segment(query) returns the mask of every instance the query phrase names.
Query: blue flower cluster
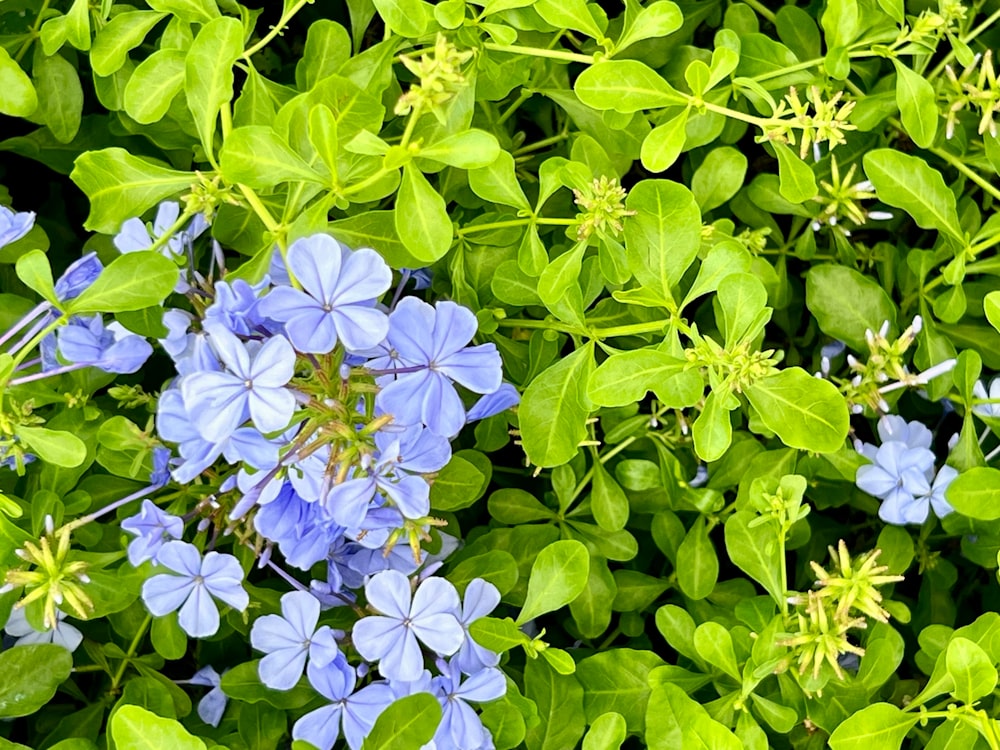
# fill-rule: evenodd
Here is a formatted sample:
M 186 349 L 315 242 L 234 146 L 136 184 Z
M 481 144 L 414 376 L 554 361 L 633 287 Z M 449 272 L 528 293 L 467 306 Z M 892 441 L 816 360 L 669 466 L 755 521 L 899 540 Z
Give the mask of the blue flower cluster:
M 152 574 L 143 584 L 142 599 L 156 617 L 177 611 L 180 627 L 192 637 L 209 637 L 220 629 L 222 604 L 242 613 L 249 605 L 244 569 L 235 556 L 211 550 L 220 532 L 253 550 L 258 560 L 295 588 L 281 598 L 281 614 L 266 614 L 253 621 L 250 644 L 264 655 L 258 665 L 260 681 L 274 690 L 289 690 L 304 679 L 331 703 L 299 718 L 292 735 L 325 750 L 342 734 L 351 748 L 358 748 L 380 713 L 395 700 L 415 692 L 429 692 L 439 697 L 444 714 L 436 746 L 469 750 L 492 747 L 492 741 L 470 704 L 497 699 L 507 691 L 498 656 L 472 641 L 468 625 L 491 612 L 501 600 L 496 587 L 477 578 L 466 587 L 464 601 L 451 583 L 433 574 L 458 541 L 440 532 L 441 550 L 432 556 L 420 546 L 439 522 L 430 516 L 430 484 L 451 458 L 451 441 L 467 422 L 497 414 L 517 404 L 517 390 L 502 382 L 501 358 L 494 344 L 472 345 L 478 322 L 470 311 L 448 300 L 431 304 L 396 293 L 391 310 L 380 303 L 392 284 L 393 272 L 373 249 L 351 250 L 325 234 L 296 240 L 260 283 L 220 280 L 211 285 L 190 273 L 186 279 L 196 314 L 173 308 L 163 315 L 168 334 L 160 343 L 175 364 L 177 375 L 159 397 L 156 415 L 157 436 L 177 449 L 168 466 L 175 482 L 204 484 L 212 494 L 183 519 L 147 502 L 121 526 L 132 537 L 127 552 L 132 565 L 151 564 Z M 144 226 L 127 227 L 115 241 L 121 251 L 158 240 L 170 250 L 166 232 L 180 231 L 176 211 L 166 211 L 150 236 Z M 322 624 L 323 612 L 346 604 L 363 614 L 347 633 Z M 197 531 L 216 529 L 206 553 L 184 539 L 185 525 L 197 519 Z M 317 577 L 306 583 L 299 582 L 282 564 Z
M 886 522 L 899 525 L 924 523 L 931 508 L 939 518 L 954 511 L 945 498 L 945 490 L 959 472 L 945 464 L 935 473 L 935 455 L 930 449 L 933 437 L 931 431 L 918 421 L 909 422 L 896 415 L 887 415 L 880 418 L 877 428 L 882 444 L 878 446 L 857 441 L 855 449 L 872 463 L 857 468 L 856 485 L 869 494 L 882 500 L 878 515 Z

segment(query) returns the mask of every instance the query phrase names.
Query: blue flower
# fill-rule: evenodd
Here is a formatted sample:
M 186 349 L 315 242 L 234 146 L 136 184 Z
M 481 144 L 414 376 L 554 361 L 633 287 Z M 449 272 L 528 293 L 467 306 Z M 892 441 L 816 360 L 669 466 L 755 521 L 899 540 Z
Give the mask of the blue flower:
M 364 659 L 379 662 L 379 672 L 388 679 L 408 681 L 417 679 L 424 668 L 424 660 L 418 640 L 440 655 L 451 655 L 459 649 L 464 639 L 462 627 L 456 616 L 459 606 L 458 596 L 453 584 L 441 578 L 429 578 L 423 581 L 411 598 L 410 579 L 393 569 L 372 576 L 365 588 L 368 604 L 383 615 L 362 618 L 354 625 L 353 638 L 355 647 Z
M 14 646 L 24 646 L 42 644 L 53 644 L 61 646 L 71 652 L 76 651 L 83 639 L 82 633 L 74 626 L 65 622 L 66 614 L 60 610 L 56 610 L 56 622 L 55 626 L 46 630 L 38 631 L 28 620 L 24 608 L 16 607 L 10 613 L 9 619 L 3 628 L 7 634 L 17 639 Z
M 462 610 L 458 618 L 465 634 L 465 638 L 460 649 L 451 660 L 451 664 L 457 667 L 466 674 L 474 674 L 487 667 L 495 667 L 499 662 L 499 655 L 477 643 L 468 632 L 469 626 L 477 620 L 490 614 L 500 603 L 500 593 L 494 585 L 477 577 L 471 581 L 466 588 Z
M 330 664 L 322 668 L 311 662 L 307 668 L 307 676 L 313 687 L 332 703 L 302 716 L 293 727 L 292 734 L 293 740 L 303 740 L 322 750 L 330 750 L 342 731 L 351 750 L 359 750 L 381 712 L 395 699 L 391 689 L 386 683 L 373 683 L 355 693 L 357 674 L 340 655 Z
M 131 564 L 136 567 L 148 560 L 153 560 L 155 565 L 157 555 L 168 539 L 178 540 L 182 537 L 184 524 L 181 518 L 168 514 L 146 498 L 142 504 L 139 514 L 124 519 L 121 523 L 121 529 L 137 536 L 128 544 L 128 557 Z
M 156 616 L 162 616 L 179 609 L 179 625 L 191 637 L 206 637 L 218 632 L 220 617 L 213 597 L 240 611 L 245 610 L 249 602 L 248 595 L 242 586 L 243 572 L 238 560 L 231 555 L 210 551 L 202 558 L 194 545 L 179 541 L 171 541 L 162 546 L 156 561 L 177 575 L 163 574 L 154 576 L 145 581 L 142 588 L 142 597 L 150 613 Z
M 153 224 L 152 236 L 141 218 L 131 218 L 123 223 L 120 231 L 112 241 L 115 246 L 122 254 L 147 250 L 158 239 L 171 228 L 180 216 L 180 206 L 177 202 L 165 201 L 159 205 Z M 182 256 L 189 245 L 209 227 L 202 214 L 196 214 L 185 229 L 174 234 L 161 249 L 161 253 L 168 257 L 174 258 Z
M 249 416 L 261 432 L 274 432 L 287 427 L 295 408 L 295 397 L 285 386 L 294 374 L 295 353 L 288 341 L 280 336 L 274 336 L 258 348 L 249 350 L 236 336 L 221 327 L 213 326 L 210 331 L 211 340 L 226 370 L 217 372 L 196 372 L 185 376 L 181 386 L 181 392 L 194 425 L 206 440 L 218 442 L 228 437 Z
M 115 321 L 105 328 L 100 314 L 90 318 L 74 317 L 69 324 L 58 329 L 56 333 L 57 346 L 60 356 L 70 363 L 93 366 L 110 373 L 133 373 L 139 370 L 153 352 L 152 347 L 146 339 L 128 331 Z
M 475 314 L 451 301 L 438 302 L 436 308 L 415 298 L 402 299 L 390 316 L 390 327 L 386 342 L 400 367 L 415 370 L 379 377 L 380 389 L 375 402 L 384 413 L 393 415 L 398 423 L 405 425 L 423 423 L 435 434 L 450 438 L 457 435 L 466 422 L 466 410 L 452 382 L 456 382 L 477 393 L 486 394 L 498 391 L 502 382 L 502 362 L 494 343 L 467 347 L 478 329 Z M 378 367 L 377 361 L 369 364 L 374 368 Z
M 865 492 L 885 501 L 880 508 L 879 515 L 885 521 L 896 524 L 921 523 L 926 519 L 928 504 L 914 502 L 915 496 L 928 495 L 931 490 L 926 473 L 933 471 L 934 454 L 926 448 L 912 448 L 902 441 L 888 441 L 878 448 L 872 465 L 867 465 L 857 468 L 856 485 Z
M 71 264 L 65 271 L 55 284 L 54 290 L 58 299 L 64 302 L 76 298 L 95 281 L 102 271 L 103 267 L 95 252 L 90 252 Z
M 188 682 L 191 684 L 205 686 L 211 688 L 198 703 L 197 712 L 202 721 L 214 727 L 218 727 L 224 714 L 228 699 L 221 687 L 221 677 L 211 665 L 199 669 Z
M 253 647 L 268 654 L 260 661 L 258 668 L 261 681 L 270 688 L 278 690 L 288 690 L 295 686 L 302 675 L 307 659 L 318 667 L 324 667 L 332 662 L 339 653 L 334 630 L 326 626 L 316 628 L 320 614 L 320 603 L 312 594 L 302 591 L 292 591 L 281 597 L 282 616 L 266 614 L 255 621 L 249 636 Z
M 973 391 L 974 398 L 984 401 L 991 400 L 996 403 L 984 403 L 973 405 L 972 412 L 981 417 L 1000 419 L 1000 377 L 994 377 L 990 383 L 988 394 L 982 381 L 978 381 L 974 384 Z
M 3 247 L 20 239 L 28 233 L 34 224 L 35 212 L 16 212 L 4 206 L 0 206 L 0 247 Z
M 388 321 L 384 313 L 375 308 L 376 301 L 391 286 L 391 270 L 375 251 L 367 248 L 351 251 L 327 235 L 316 235 L 294 241 L 287 253 L 288 266 L 303 290 L 287 286 L 278 286 L 265 296 L 258 305 L 258 313 L 285 324 L 285 332 L 297 350 L 307 353 L 322 354 L 331 352 L 339 340 L 349 352 L 376 346 L 385 336 L 388 329 Z
M 503 412 L 516 406 L 520 403 L 520 396 L 516 388 L 508 383 L 503 383 L 499 389 L 480 398 L 468 412 L 467 419 L 470 422 L 487 418 Z
M 469 705 L 468 701 L 480 703 L 499 699 L 506 694 L 506 680 L 502 672 L 495 668 L 485 668 L 462 681 L 462 674 L 456 665 L 439 661 L 438 666 L 442 676 L 434 678 L 433 684 L 441 694 L 442 718 L 433 740 L 439 748 L 452 748 L 456 750 L 480 750 L 491 738 L 473 708 Z
M 266 278 L 258 284 L 252 286 L 244 280 L 238 279 L 231 284 L 225 281 L 219 281 L 214 284 L 215 300 L 205 311 L 205 320 L 225 328 L 233 333 L 246 336 L 256 329 L 261 322 L 256 310 L 261 291 L 271 282 Z

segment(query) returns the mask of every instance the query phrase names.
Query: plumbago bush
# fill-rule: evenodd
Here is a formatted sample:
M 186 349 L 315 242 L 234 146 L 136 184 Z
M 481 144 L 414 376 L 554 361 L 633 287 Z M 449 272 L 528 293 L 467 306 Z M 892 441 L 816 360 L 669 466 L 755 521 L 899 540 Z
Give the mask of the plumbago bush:
M 998 89 L 992 50 L 1000 43 L 1000 6 L 991 0 L 830 0 L 805 3 L 540 0 L 347 0 L 346 4 L 217 0 L 8 0 L 0 5 L 0 531 L 0 748 L 468 750 L 658 748 L 999 748 L 1000 588 L 1000 261 Z

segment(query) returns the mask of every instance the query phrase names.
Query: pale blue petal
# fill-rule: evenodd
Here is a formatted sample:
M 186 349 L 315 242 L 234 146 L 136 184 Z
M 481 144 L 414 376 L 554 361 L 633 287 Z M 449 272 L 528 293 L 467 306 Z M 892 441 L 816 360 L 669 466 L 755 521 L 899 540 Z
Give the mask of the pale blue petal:
M 373 662 L 378 661 L 391 651 L 393 644 L 404 636 L 406 629 L 401 620 L 389 617 L 377 616 L 369 616 L 360 619 L 354 625 L 352 632 L 352 640 L 357 651 L 366 661 Z
M 363 523 L 370 501 L 374 498 L 376 486 L 374 480 L 369 478 L 361 478 L 348 480 L 332 487 L 325 501 L 324 505 L 334 522 L 341 526 L 348 528 L 357 528 Z
M 297 684 L 302 675 L 307 657 L 307 649 L 301 644 L 295 648 L 279 649 L 268 654 L 261 659 L 258 666 L 258 672 L 261 680 L 267 687 L 277 690 L 289 690 Z
M 401 620 L 410 617 L 411 609 L 411 591 L 409 579 L 404 575 L 395 571 L 387 571 L 371 577 L 365 588 L 366 596 L 369 604 L 380 612 L 390 617 L 397 618 Z
M 464 631 L 454 614 L 442 613 L 423 617 L 411 623 L 411 629 L 424 644 L 440 655 L 451 655 L 458 651 L 466 637 Z
M 288 264 L 296 279 L 309 294 L 322 303 L 329 303 L 333 301 L 334 291 L 341 272 L 343 249 L 339 242 L 330 236 L 319 234 L 297 240 L 289 247 L 287 256 Z
M 351 305 L 360 302 L 378 299 L 388 290 L 392 282 L 392 271 L 378 253 L 369 248 L 359 248 L 358 250 L 345 252 L 333 297 L 335 306 Z
M 190 594 L 195 585 L 191 579 L 185 577 L 166 574 L 160 574 L 147 579 L 142 586 L 142 598 L 151 614 L 158 617 L 163 616 L 180 608 Z
M 297 720 L 292 729 L 292 739 L 297 740 L 302 740 L 311 744 L 320 750 L 331 750 L 340 733 L 340 721 L 342 706 L 338 704 L 323 707 L 306 714 Z
M 196 638 L 212 636 L 217 632 L 220 624 L 219 612 L 211 596 L 204 585 L 196 584 L 187 600 L 180 610 L 178 621 L 182 629 L 189 635 Z
M 158 556 L 158 561 L 167 568 L 190 578 L 201 574 L 202 562 L 200 553 L 194 545 L 180 541 L 172 541 L 164 545 Z
M 389 330 L 389 321 L 385 313 L 375 308 L 358 305 L 348 305 L 334 308 L 330 314 L 340 338 L 346 349 L 352 352 L 356 352 L 374 347 L 384 340 Z
M 506 679 L 502 671 L 495 668 L 487 668 L 469 677 L 464 681 L 455 694 L 463 700 L 482 703 L 495 700 L 505 696 L 507 687 Z
M 437 361 L 437 370 L 474 392 L 483 394 L 492 393 L 498 390 L 502 384 L 502 361 L 495 344 L 490 343 L 463 349 Z

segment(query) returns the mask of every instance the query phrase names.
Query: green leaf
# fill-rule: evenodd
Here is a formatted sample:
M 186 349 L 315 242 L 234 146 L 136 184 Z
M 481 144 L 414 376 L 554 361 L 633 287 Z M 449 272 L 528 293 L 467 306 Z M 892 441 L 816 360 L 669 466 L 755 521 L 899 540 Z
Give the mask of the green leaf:
M 778 605 L 782 602 L 785 595 L 782 590 L 781 575 L 783 563 L 780 559 L 773 528 L 767 525 L 749 525 L 758 516 L 750 510 L 741 510 L 733 514 L 725 523 L 725 540 L 726 550 L 732 562 L 751 578 L 758 582 L 771 596 Z
M 990 324 L 1000 333 L 1000 291 L 991 291 L 984 298 L 984 309 L 986 317 Z
M 584 709 L 588 722 L 595 722 L 601 716 L 609 712 L 620 714 L 628 731 L 641 733 L 644 729 L 646 708 L 650 693 L 648 675 L 652 670 L 665 664 L 662 658 L 651 652 L 624 648 L 617 648 L 601 652 L 580 661 L 577 667 L 577 677 L 584 688 Z
M 600 41 L 605 37 L 590 12 L 586 0 L 535 0 L 531 5 L 534 10 L 548 23 L 558 29 L 566 29 L 578 31 Z
M 17 259 L 15 267 L 18 278 L 27 286 L 46 300 L 56 306 L 60 304 L 54 289 L 54 283 L 48 258 L 43 251 L 35 249 L 28 252 Z
M 485 490 L 489 479 L 476 465 L 458 455 L 453 455 L 448 464 L 441 469 L 431 486 L 430 493 L 431 508 L 438 511 L 453 511 L 468 507 L 481 497 Z
M 221 684 L 223 691 L 228 697 L 249 703 L 265 702 L 279 709 L 294 709 L 304 707 L 315 695 L 311 688 L 304 685 L 295 687 L 287 691 L 277 691 L 263 685 L 259 678 L 258 668 L 259 660 L 255 660 L 235 666 L 223 674 Z
M 304 49 L 295 69 L 296 85 L 300 91 L 306 91 L 312 88 L 316 83 L 330 75 L 337 73 L 351 56 L 351 41 L 346 29 L 340 24 L 332 20 L 321 18 L 309 23 Z
M 433 160 L 447 165 L 464 169 L 476 169 L 486 167 L 493 163 L 500 155 L 500 146 L 495 136 L 487 131 L 476 129 L 470 129 L 447 137 L 419 151 L 419 157 Z
M 831 337 L 844 341 L 857 352 L 867 351 L 865 330 L 878 331 L 885 321 L 890 321 L 890 331 L 896 330 L 897 310 L 889 296 L 879 283 L 853 269 L 840 265 L 824 264 L 812 267 L 806 274 L 806 304 L 822 331 Z
M 792 367 L 753 383 L 745 392 L 764 425 L 775 433 L 789 447 L 820 453 L 834 452 L 841 448 L 849 430 L 849 412 L 845 399 L 831 382 L 813 377 L 800 368 Z
M 428 4 L 419 0 L 373 0 L 379 15 L 389 29 L 404 37 L 414 38 L 422 36 L 426 31 L 431 19 L 431 15 Z
M 26 117 L 32 115 L 38 107 L 38 97 L 34 86 L 30 78 L 12 58 L 4 47 L 0 47 L 0 114 L 16 117 Z
M 696 278 L 684 298 L 680 308 L 685 307 L 692 301 L 702 295 L 717 290 L 723 279 L 732 274 L 749 272 L 751 267 L 751 258 L 749 252 L 741 244 L 727 240 L 714 245 L 702 261 Z
M 393 217 L 397 232 L 407 249 L 417 258 L 425 264 L 431 263 L 445 255 L 451 246 L 453 235 L 453 226 L 443 198 L 430 184 L 422 172 L 411 163 L 403 167 L 403 176 L 396 199 Z
M 116 710 L 110 722 L 109 733 L 113 739 L 118 750 L 156 750 L 168 747 L 172 750 L 206 750 L 206 745 L 201 739 L 192 735 L 176 720 L 161 717 L 139 706 L 133 705 L 124 705 Z
M 945 497 L 955 510 L 965 516 L 979 520 L 990 521 L 1000 518 L 1000 470 L 988 467 L 976 467 L 960 473 L 945 490 Z
M 588 391 L 589 398 L 596 406 L 613 407 L 626 406 L 644 399 L 648 391 L 652 390 L 663 404 L 671 408 L 684 408 L 694 405 L 702 396 L 704 388 L 703 378 L 697 370 L 689 368 L 687 362 L 656 349 L 639 349 L 612 354 L 594 371 L 589 380 Z
M 287 718 L 284 712 L 264 704 L 260 703 L 252 706 L 241 706 L 238 721 L 239 735 L 246 743 L 249 750 L 275 750 L 279 745 L 281 739 L 287 732 Z
M 94 73 L 99 76 L 109 76 L 118 71 L 125 63 L 129 51 L 140 45 L 151 30 L 166 15 L 160 12 L 139 10 L 121 13 L 113 18 L 97 33 L 90 54 L 90 62 Z
M 574 85 L 574 90 L 582 103 L 597 110 L 613 110 L 623 114 L 630 114 L 638 111 L 688 103 L 687 98 L 675 90 L 665 79 L 644 63 L 634 60 L 606 60 L 590 66 L 581 73 Z
M 579 596 L 570 603 L 570 610 L 574 620 L 584 638 L 596 638 L 606 631 L 610 624 L 612 613 L 612 604 L 616 595 L 616 585 L 614 577 L 609 569 L 606 561 L 601 558 L 592 557 L 586 586 Z
M 920 719 L 919 713 L 905 713 L 894 705 L 886 703 L 875 703 L 850 716 L 837 727 L 829 738 L 829 744 L 832 750 L 898 750 L 908 732 Z
M 105 268 L 95 282 L 78 297 L 66 304 L 66 311 L 72 314 L 81 314 L 99 312 L 113 313 L 138 310 L 160 304 L 173 290 L 178 278 L 178 270 L 175 264 L 155 251 L 142 251 L 123 255 L 117 258 Z
M 856 38 L 860 30 L 860 12 L 857 0 L 828 0 L 821 18 L 821 22 L 825 35 L 828 48 L 832 49 L 846 46 Z
M 616 712 L 603 713 L 593 721 L 583 740 L 582 750 L 619 750 L 627 734 L 626 724 L 622 715 Z
M 948 673 L 954 681 L 954 687 L 951 692 L 953 697 L 970 706 L 979 699 L 992 693 L 998 682 L 998 675 L 992 659 L 988 653 L 974 641 L 960 637 L 953 637 L 948 645 L 946 653 L 946 664 Z
M 601 528 L 611 531 L 617 531 L 625 528 L 629 515 L 629 506 L 627 497 L 622 489 L 609 473 L 600 460 L 595 460 L 593 467 L 593 489 L 591 497 L 591 503 L 592 513 L 597 523 Z
M 577 453 L 579 443 L 587 437 L 586 420 L 590 416 L 591 406 L 586 389 L 594 364 L 593 342 L 590 342 L 547 369 L 532 381 L 522 396 L 519 418 L 524 450 L 532 464 L 542 467 L 553 467 L 566 463 Z
M 142 215 L 148 209 L 190 187 L 196 180 L 193 174 L 160 167 L 132 155 L 121 147 L 84 152 L 77 160 L 69 178 L 90 198 L 91 210 L 84 227 L 88 230 L 109 234 L 117 234 L 123 222 L 130 218 Z
M 726 407 L 726 400 L 716 391 L 711 391 L 706 398 L 701 412 L 692 426 L 692 434 L 696 454 L 705 461 L 715 461 L 721 458 L 729 447 L 732 439 L 732 426 L 730 416 L 730 409 Z
M 621 35 L 615 45 L 615 53 L 620 52 L 635 43 L 647 39 L 660 39 L 669 35 L 681 28 L 684 19 L 680 9 L 675 3 L 668 0 L 659 0 L 641 9 L 625 26 Z
M 892 59 L 897 74 L 895 94 L 903 125 L 914 143 L 921 148 L 928 148 L 933 144 L 937 132 L 938 116 L 937 96 L 933 85 L 923 76 L 913 71 L 897 59 Z
M 206 155 L 210 156 L 215 153 L 213 144 L 217 118 L 221 107 L 232 100 L 234 77 L 232 67 L 243 51 L 243 26 L 237 19 L 229 17 L 218 17 L 203 25 L 187 53 L 185 64 L 185 80 L 184 85 L 188 106 L 194 118 L 196 128 Z
M 748 163 L 746 156 L 734 148 L 726 146 L 713 149 L 705 158 L 691 178 L 691 190 L 702 212 L 707 212 L 722 205 L 733 197 L 743 185 Z
M 585 731 L 586 723 L 583 705 L 583 689 L 574 675 L 559 675 L 544 659 L 528 659 L 524 672 L 525 696 L 536 704 L 540 721 L 529 728 L 525 742 L 528 750 L 564 750 L 575 747 Z
M 199 23 L 203 24 L 219 17 L 220 13 L 215 0 L 147 0 L 147 4 L 153 9 L 161 12 L 174 14 L 181 20 L 188 23 Z
M 497 653 L 501 653 L 526 644 L 530 643 L 531 638 L 521 631 L 511 618 L 502 618 L 482 617 L 472 622 L 469 627 L 469 633 L 477 643 L 486 648 Z
M 468 170 L 469 186 L 475 194 L 486 201 L 525 210 L 530 210 L 529 204 L 516 176 L 513 155 L 502 149 L 496 158 L 486 166 Z
M 0 686 L 0 718 L 5 719 L 31 715 L 47 704 L 55 696 L 58 686 L 71 675 L 73 660 L 70 652 L 61 646 L 50 644 L 34 644 L 12 648 L 0 653 L 0 672 L 3 676 Z
M 363 743 L 362 750 L 411 750 L 422 746 L 430 741 L 434 735 L 442 716 L 441 706 L 436 698 L 429 693 L 416 693 L 396 701 L 381 713 Z
M 714 547 L 709 537 L 706 521 L 703 516 L 698 516 L 678 549 L 675 571 L 681 591 L 688 597 L 695 600 L 705 599 L 712 591 L 718 579 L 719 569 L 719 561 Z
M 244 126 L 232 130 L 225 140 L 219 155 L 220 170 L 228 181 L 242 183 L 252 188 L 259 189 L 273 187 L 280 183 L 300 181 L 321 184 L 326 182 L 322 175 L 315 171 L 284 142 L 270 126 Z
M 684 185 L 664 180 L 644 180 L 634 185 L 626 200 L 626 207 L 638 213 L 626 220 L 624 228 L 625 241 L 630 269 L 641 284 L 667 300 L 673 299 L 672 290 L 695 259 L 701 244 L 701 215 L 693 195 Z
M 32 115 L 45 123 L 58 143 L 67 144 L 76 137 L 81 125 L 84 97 L 78 72 L 72 64 L 60 55 L 56 54 L 49 57 L 36 57 L 33 69 L 34 82 L 39 105 Z
M 964 242 L 964 236 L 958 216 L 955 196 L 947 186 L 940 172 L 932 168 L 921 158 L 908 155 L 892 149 L 877 149 L 864 154 L 863 163 L 865 172 L 875 187 L 880 200 L 907 212 L 921 228 L 935 229 L 960 242 Z
M 727 629 L 719 623 L 710 621 L 697 626 L 693 638 L 694 646 L 699 655 L 709 664 L 717 668 L 737 681 L 742 680 L 733 645 L 732 637 Z
M 327 228 L 331 235 L 351 247 L 374 247 L 392 268 L 412 268 L 422 266 L 423 262 L 408 251 L 397 233 L 391 210 L 376 210 L 353 215 L 347 218 L 330 223 Z
M 456 587 L 460 593 L 464 593 L 466 587 L 476 578 L 481 578 L 496 586 L 501 595 L 505 595 L 517 583 L 519 576 L 516 560 L 508 553 L 502 550 L 491 550 L 483 554 L 466 559 L 455 566 L 446 576 Z
M 150 630 L 151 642 L 156 652 L 165 659 L 174 660 L 182 658 L 187 651 L 188 639 L 186 633 L 179 627 L 178 616 L 175 611 L 164 617 L 154 618 Z
M 177 94 L 183 89 L 185 77 L 185 54 L 182 50 L 162 49 L 154 52 L 137 66 L 125 87 L 123 98 L 123 103 L 127 114 L 141 124 L 150 124 L 159 121 L 165 116 Z
M 516 621 L 517 624 L 522 624 L 541 615 L 558 609 L 570 603 L 581 593 L 587 582 L 590 558 L 588 551 L 582 543 L 574 540 L 561 540 L 548 545 L 537 556 L 531 570 L 525 603 Z
M 619 569 L 614 572 L 616 591 L 612 606 L 615 611 L 626 612 L 637 612 L 648 608 L 670 585 L 664 578 L 647 575 L 638 571 Z
M 770 311 L 766 306 L 767 292 L 762 282 L 754 274 L 729 274 L 719 283 L 717 300 L 723 316 L 719 327 L 723 331 L 726 344 L 732 349 L 745 340 L 753 340 L 760 332 L 770 316 Z
M 86 459 L 87 449 L 85 443 L 76 436 L 70 432 L 39 427 L 20 425 L 15 428 L 15 434 L 30 447 L 32 452 L 36 454 L 43 460 L 54 465 L 69 468 L 79 466 Z
M 779 171 L 779 191 L 782 197 L 791 202 L 797 204 L 810 200 L 818 194 L 818 188 L 813 170 L 786 145 L 776 141 L 770 143 L 778 159 Z
M 656 127 L 648 133 L 642 143 L 640 154 L 640 159 L 644 168 L 651 172 L 661 172 L 672 166 L 679 156 L 683 149 L 686 141 L 686 128 L 688 120 L 689 111 L 686 107 L 681 113 Z

